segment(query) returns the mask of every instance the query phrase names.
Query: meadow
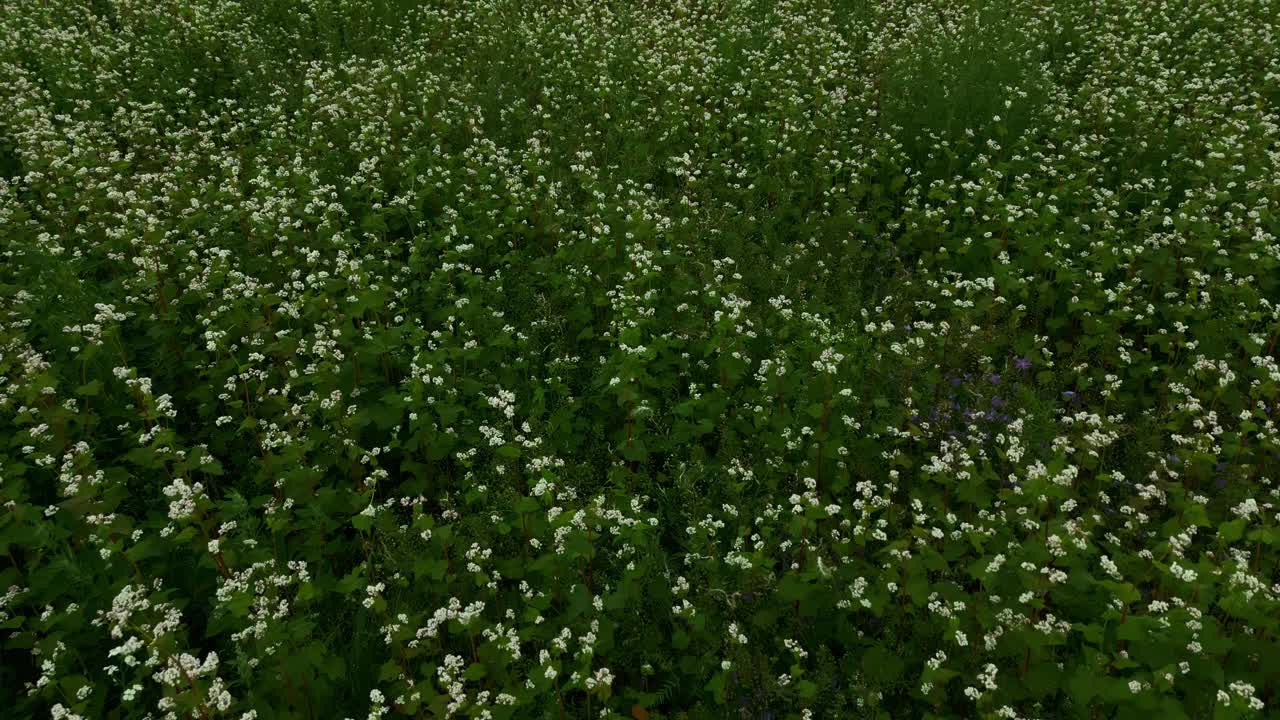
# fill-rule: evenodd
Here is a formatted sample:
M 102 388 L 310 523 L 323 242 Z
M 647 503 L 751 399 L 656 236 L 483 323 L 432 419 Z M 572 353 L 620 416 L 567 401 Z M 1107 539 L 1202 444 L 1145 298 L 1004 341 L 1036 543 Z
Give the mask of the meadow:
M 1280 7 L 1275 0 L 452 0 L 0 0 L 0 716 L 59 720 L 728 719 L 924 718 L 1178 720 L 1276 717 L 1280 671 Z

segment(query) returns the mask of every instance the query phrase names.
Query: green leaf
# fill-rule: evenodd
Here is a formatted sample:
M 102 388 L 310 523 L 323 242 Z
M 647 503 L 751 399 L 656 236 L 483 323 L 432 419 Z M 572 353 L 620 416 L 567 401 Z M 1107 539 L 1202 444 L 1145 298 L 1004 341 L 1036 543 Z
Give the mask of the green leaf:
M 672 647 L 678 650 L 682 650 L 688 647 L 690 643 L 689 635 L 684 630 L 676 630 L 671 637 L 671 641 Z
M 706 684 L 703 688 L 711 692 L 715 698 L 717 703 L 724 704 L 723 693 L 725 685 L 725 677 L 723 672 L 716 672 Z
M 1085 705 L 1099 694 L 1100 688 L 1095 671 L 1082 667 L 1074 672 L 1068 681 L 1068 693 L 1075 702 Z
M 904 667 L 904 663 L 897 653 L 888 650 L 878 645 L 869 649 L 864 655 L 862 661 L 862 668 L 867 677 L 878 683 L 886 683 L 898 679 Z
M 1247 522 L 1243 517 L 1235 520 L 1224 523 L 1219 527 L 1219 536 L 1225 543 L 1230 543 L 1240 539 L 1243 535 Z

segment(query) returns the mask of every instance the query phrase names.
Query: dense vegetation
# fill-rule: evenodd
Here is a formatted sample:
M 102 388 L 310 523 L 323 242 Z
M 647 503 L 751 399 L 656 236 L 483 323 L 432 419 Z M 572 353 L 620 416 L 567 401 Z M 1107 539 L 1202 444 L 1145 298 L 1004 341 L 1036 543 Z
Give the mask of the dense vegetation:
M 383 0 L 0 0 L 0 661 L 0 714 L 17 718 L 497 718 L 1244 718 L 1274 713 L 1280 670 L 1280 8 L 1274 0 L 469 1 L 423 4 Z

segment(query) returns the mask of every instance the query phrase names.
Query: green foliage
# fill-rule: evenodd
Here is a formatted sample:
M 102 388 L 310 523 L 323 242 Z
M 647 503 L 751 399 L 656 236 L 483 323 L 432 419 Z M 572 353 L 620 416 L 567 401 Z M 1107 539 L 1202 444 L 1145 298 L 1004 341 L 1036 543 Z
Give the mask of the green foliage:
M 1057 0 L 572 3 L 533 2 L 9 0 L 0 6 L 0 441 L 0 703 L 13 717 L 96 718 L 786 718 L 1246 718 L 1273 712 L 1280 676 L 1280 487 L 1280 365 L 1280 55 L 1267 0 L 1066 3 Z

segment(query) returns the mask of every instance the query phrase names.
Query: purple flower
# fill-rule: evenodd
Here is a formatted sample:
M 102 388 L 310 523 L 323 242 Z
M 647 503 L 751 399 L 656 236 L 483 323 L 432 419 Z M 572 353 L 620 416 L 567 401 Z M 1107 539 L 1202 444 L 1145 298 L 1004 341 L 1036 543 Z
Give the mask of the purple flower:
M 1015 367 L 1020 371 L 1024 371 L 1030 368 L 1032 364 L 1027 358 L 1019 357 L 1014 359 L 1014 363 Z
M 1000 374 L 991 374 L 988 379 L 991 384 L 996 385 L 1000 384 L 1001 378 Z

